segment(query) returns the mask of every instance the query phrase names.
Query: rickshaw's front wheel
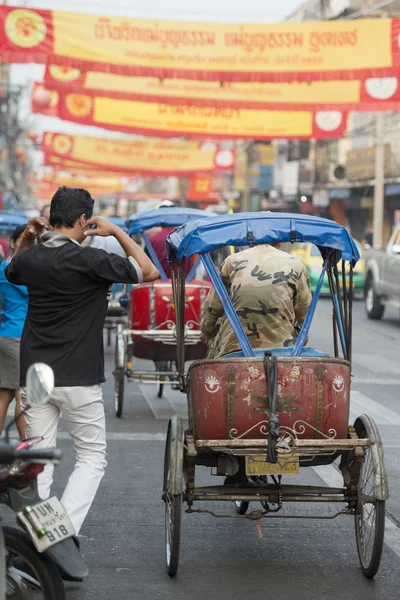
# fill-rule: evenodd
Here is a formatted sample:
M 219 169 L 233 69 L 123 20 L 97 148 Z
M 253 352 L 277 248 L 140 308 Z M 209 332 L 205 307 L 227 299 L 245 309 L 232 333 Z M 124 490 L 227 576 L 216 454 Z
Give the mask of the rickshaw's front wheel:
M 355 519 L 356 538 L 358 553 L 363 574 L 371 580 L 378 572 L 381 560 L 384 540 L 385 520 L 385 500 L 387 489 L 386 473 L 384 467 L 382 446 L 379 433 L 372 419 L 364 415 L 357 419 L 354 426 L 360 439 L 371 439 L 371 446 L 364 447 L 364 458 L 361 468 L 358 487 L 358 503 Z
M 155 363 L 156 371 L 162 372 L 166 372 L 170 371 L 170 363 L 167 361 L 159 361 Z M 157 397 L 162 399 L 164 389 L 164 385 L 163 381 L 167 378 L 165 377 L 164 379 L 160 379 L 158 387 Z
M 115 368 L 114 372 L 115 386 L 115 413 L 118 418 L 122 417 L 124 397 L 125 375 L 126 351 L 125 341 L 123 333 L 123 328 L 120 323 L 117 328 L 115 356 Z
M 183 422 L 181 418 L 176 415 L 169 421 L 165 451 L 164 466 L 163 497 L 165 504 L 165 538 L 166 560 L 167 573 L 172 577 L 176 574 L 179 562 L 181 521 L 183 494 L 183 472 L 184 450 L 184 433 Z
M 117 368 L 114 374 L 115 380 L 115 413 L 118 418 L 122 418 L 123 408 L 124 397 L 125 375 L 125 369 Z

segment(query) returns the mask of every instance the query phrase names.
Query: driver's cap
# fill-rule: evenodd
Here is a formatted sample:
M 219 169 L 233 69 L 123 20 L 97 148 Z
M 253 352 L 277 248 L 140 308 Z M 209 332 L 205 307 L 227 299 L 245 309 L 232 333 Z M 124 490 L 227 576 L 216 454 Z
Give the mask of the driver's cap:
M 175 206 L 174 202 L 168 200 L 164 200 L 155 208 L 159 209 L 160 208 L 175 207 Z

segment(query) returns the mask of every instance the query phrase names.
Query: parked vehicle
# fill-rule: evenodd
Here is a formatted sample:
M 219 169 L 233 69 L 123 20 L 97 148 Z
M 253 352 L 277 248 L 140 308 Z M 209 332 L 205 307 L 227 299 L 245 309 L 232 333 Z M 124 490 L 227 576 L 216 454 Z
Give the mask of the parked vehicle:
M 317 246 L 309 243 L 296 243 L 291 253 L 298 257 L 306 266 L 310 279 L 310 287 L 313 294 L 317 286 L 321 271 L 321 254 Z M 353 276 L 353 290 L 354 294 L 363 294 L 365 278 L 365 266 L 364 259 L 360 258 L 354 271 Z M 325 275 L 321 291 L 321 294 L 328 295 L 330 294 L 330 290 L 328 276 Z M 363 256 L 364 251 L 360 243 L 355 241 L 356 244 L 361 257 Z M 347 286 L 349 282 L 349 278 L 347 276 Z
M 365 295 L 364 293 L 366 314 L 371 319 L 380 319 L 383 315 L 386 306 L 391 306 L 400 310 L 400 226 L 394 231 L 386 249 L 370 249 L 366 251 Z
M 32 592 L 37 592 L 34 597 L 46 600 L 66 600 L 63 579 L 70 581 L 81 581 L 88 576 L 87 567 L 80 554 L 73 526 L 65 510 L 56 496 L 43 501 L 39 499 L 37 488 L 37 476 L 44 468 L 46 462 L 61 460 L 61 452 L 56 449 L 34 449 L 30 448 L 39 440 L 37 438 L 20 443 L 9 442 L 7 438 L 0 441 L 0 503 L 8 506 L 16 515 L 18 523 L 22 529 L 3 527 L 6 561 L 6 597 L 17 600 L 31 597 Z M 30 404 L 43 404 L 49 399 L 54 383 L 54 374 L 48 365 L 35 364 L 27 372 L 27 393 Z

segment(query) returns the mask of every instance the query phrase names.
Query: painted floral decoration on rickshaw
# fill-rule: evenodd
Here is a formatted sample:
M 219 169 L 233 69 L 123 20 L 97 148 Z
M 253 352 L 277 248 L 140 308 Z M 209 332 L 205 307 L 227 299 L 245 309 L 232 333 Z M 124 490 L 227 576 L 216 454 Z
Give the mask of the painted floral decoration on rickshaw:
M 288 413 L 297 412 L 301 409 L 294 404 L 300 399 L 300 395 L 296 394 L 291 395 L 287 396 L 281 396 L 279 393 L 279 397 L 277 407 L 277 413 Z M 265 413 L 269 415 L 270 412 L 269 401 L 267 394 L 264 396 L 257 396 L 253 397 L 254 402 L 258 403 L 262 406 L 255 407 L 253 412 L 260 413 Z
M 340 375 L 336 375 L 334 379 L 333 380 L 333 388 L 336 392 L 340 392 L 343 390 L 344 386 L 344 378 Z
M 249 370 L 249 374 L 251 379 L 257 379 L 260 377 L 261 373 L 259 369 L 255 367 L 251 366 L 248 370 Z
M 215 376 L 209 376 L 205 377 L 205 386 L 206 390 L 210 393 L 215 393 L 219 390 L 220 386 L 220 384 L 218 380 Z

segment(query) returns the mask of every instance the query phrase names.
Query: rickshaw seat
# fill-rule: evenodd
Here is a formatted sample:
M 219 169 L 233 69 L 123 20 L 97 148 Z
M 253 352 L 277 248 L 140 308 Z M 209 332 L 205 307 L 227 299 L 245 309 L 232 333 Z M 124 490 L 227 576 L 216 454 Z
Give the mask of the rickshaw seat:
M 290 357 L 293 347 L 286 347 L 284 348 L 261 348 L 253 349 L 254 353 L 256 357 L 260 357 L 264 356 L 265 351 L 270 351 L 274 355 L 280 357 Z M 314 348 L 308 347 L 303 347 L 300 357 L 327 357 L 330 356 Z M 240 358 L 244 356 L 242 351 L 240 350 L 221 356 L 221 358 Z

